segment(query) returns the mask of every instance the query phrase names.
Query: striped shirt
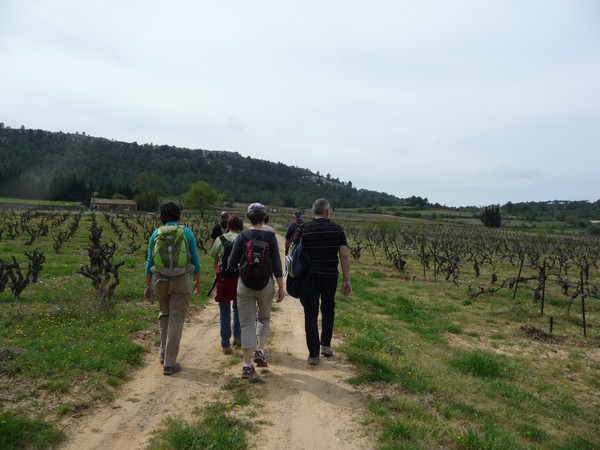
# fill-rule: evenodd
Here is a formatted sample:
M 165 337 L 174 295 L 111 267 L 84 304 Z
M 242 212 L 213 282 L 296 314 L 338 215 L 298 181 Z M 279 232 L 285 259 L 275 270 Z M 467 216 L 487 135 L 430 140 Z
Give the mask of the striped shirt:
M 338 255 L 340 246 L 347 246 L 347 241 L 345 233 L 342 227 L 329 219 L 321 218 L 317 218 L 305 223 L 298 229 L 294 238 L 295 242 L 300 239 L 301 234 L 303 246 L 310 259 L 314 274 L 338 276 Z

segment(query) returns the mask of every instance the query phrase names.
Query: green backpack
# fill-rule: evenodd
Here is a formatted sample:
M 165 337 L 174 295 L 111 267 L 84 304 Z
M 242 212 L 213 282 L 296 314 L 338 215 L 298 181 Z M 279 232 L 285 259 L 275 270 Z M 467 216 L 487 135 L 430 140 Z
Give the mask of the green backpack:
M 165 277 L 176 277 L 191 272 L 191 257 L 189 249 L 189 245 L 184 233 L 183 227 L 178 225 L 160 226 L 154 244 L 152 253 L 154 262 L 153 271 Z

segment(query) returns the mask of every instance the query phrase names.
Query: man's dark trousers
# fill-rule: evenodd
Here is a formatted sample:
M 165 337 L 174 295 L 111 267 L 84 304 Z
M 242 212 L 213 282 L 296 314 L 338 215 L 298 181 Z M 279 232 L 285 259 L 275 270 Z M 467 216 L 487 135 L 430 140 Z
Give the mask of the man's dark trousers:
M 310 357 L 318 357 L 320 352 L 320 346 L 330 346 L 332 337 L 335 315 L 335 295 L 338 283 L 338 279 L 337 275 L 324 275 L 314 274 L 315 286 L 311 293 L 300 299 L 301 303 L 304 306 L 306 339 Z M 318 319 L 319 308 L 320 309 L 322 325 L 321 337 L 319 340 Z

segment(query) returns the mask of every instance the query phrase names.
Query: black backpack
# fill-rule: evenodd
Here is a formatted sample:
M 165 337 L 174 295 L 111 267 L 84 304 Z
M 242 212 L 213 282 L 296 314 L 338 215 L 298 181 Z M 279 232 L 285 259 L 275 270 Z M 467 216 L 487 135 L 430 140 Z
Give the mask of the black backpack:
M 292 246 L 286 259 L 286 269 L 287 273 L 286 284 L 286 290 L 289 295 L 295 298 L 300 298 L 309 295 L 314 286 L 314 276 L 309 256 L 303 246 L 301 232 L 300 239 Z
M 219 238 L 222 244 L 224 251 L 221 260 L 219 264 L 219 270 L 218 275 L 222 277 L 236 277 L 239 275 L 238 271 L 234 269 L 229 267 L 228 261 L 233 247 L 233 242 L 227 239 L 222 235 L 220 235 Z
M 272 276 L 271 246 L 269 242 L 275 233 L 268 231 L 255 238 L 245 229 L 241 234 L 246 241 L 244 245 L 245 252 L 240 263 L 239 270 L 240 278 L 246 287 L 255 290 L 261 290 L 265 288 Z

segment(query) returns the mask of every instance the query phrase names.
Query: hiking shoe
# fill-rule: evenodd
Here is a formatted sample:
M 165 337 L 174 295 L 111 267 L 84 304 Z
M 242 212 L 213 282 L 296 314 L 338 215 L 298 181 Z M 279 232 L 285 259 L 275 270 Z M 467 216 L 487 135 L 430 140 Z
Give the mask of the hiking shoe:
M 257 374 L 253 365 L 250 366 L 243 366 L 242 373 L 242 378 L 244 379 L 248 379 L 253 377 Z
M 268 367 L 268 365 L 266 357 L 263 350 L 256 350 L 255 353 L 254 357 L 254 361 L 258 367 Z
M 164 365 L 164 361 L 165 357 L 164 358 L 164 353 L 160 353 L 159 356 L 159 360 L 161 365 Z
M 233 348 L 236 349 L 241 348 L 241 339 L 238 339 L 234 338 L 233 341 Z
M 318 365 L 320 361 L 320 358 L 318 356 L 314 357 L 310 357 L 309 355 L 308 360 L 308 364 L 313 365 Z
M 321 346 L 321 355 L 326 356 L 324 357 L 329 357 L 333 356 L 333 352 L 330 346 Z
M 222 350 L 223 354 L 228 355 L 230 355 L 232 352 L 231 347 L 222 347 Z
M 171 375 L 177 372 L 181 371 L 181 365 L 178 363 L 174 363 L 176 364 L 172 366 L 168 366 L 164 367 L 163 371 L 163 375 Z

